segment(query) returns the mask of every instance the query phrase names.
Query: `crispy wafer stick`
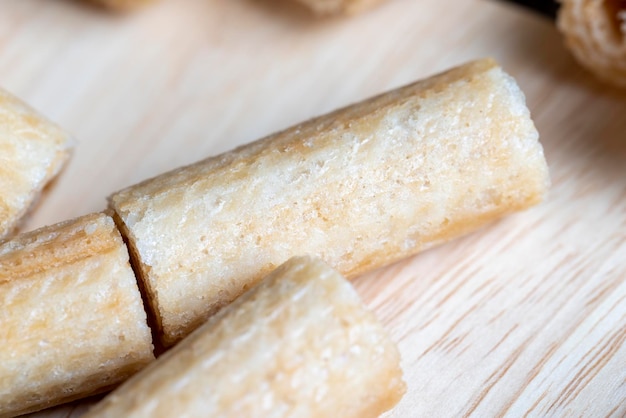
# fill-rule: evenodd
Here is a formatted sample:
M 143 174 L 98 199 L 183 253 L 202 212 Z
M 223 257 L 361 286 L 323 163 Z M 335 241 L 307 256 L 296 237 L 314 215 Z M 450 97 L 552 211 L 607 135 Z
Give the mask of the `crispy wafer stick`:
M 303 257 L 291 259 L 197 330 L 173 349 L 112 393 L 87 414 L 85 418 L 196 417 L 327 417 L 360 418 L 375 417 L 397 404 L 405 390 L 400 368 L 398 351 L 372 313 L 367 310 L 350 284 L 336 272 L 320 261 Z
M 34 203 L 43 189 L 59 172 L 69 158 L 73 141 L 68 134 L 24 103 L 4 90 L 0 89 L 0 240 L 14 231 L 19 221 Z
M 542 199 L 550 181 L 539 138 L 519 87 L 491 60 L 481 60 L 312 120 L 227 153 L 176 170 L 115 193 L 110 200 L 148 294 L 166 345 L 175 343 L 281 263 L 298 253 L 319 256 L 348 277 L 382 266 L 475 229 L 506 214 L 529 207 Z
M 561 0 L 562 4 L 558 16 L 558 27 L 563 32 L 567 45 L 575 57 L 581 64 L 603 80 L 621 87 L 626 87 L 626 0 Z
M 21 235 L 0 245 L 0 417 L 8 417 L 38 410 L 107 390 L 124 380 L 153 359 L 151 335 L 135 278 L 128 261 L 128 252 L 111 217 L 103 214 L 95 214 Z

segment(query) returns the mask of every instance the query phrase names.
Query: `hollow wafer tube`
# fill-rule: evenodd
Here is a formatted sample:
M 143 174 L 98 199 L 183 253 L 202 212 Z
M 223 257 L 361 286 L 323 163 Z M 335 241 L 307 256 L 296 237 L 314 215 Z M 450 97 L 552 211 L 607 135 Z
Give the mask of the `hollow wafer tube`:
M 66 132 L 7 91 L 0 89 L 0 241 L 16 229 L 19 221 L 36 201 L 39 195 L 46 185 L 58 174 L 69 158 L 74 141 Z
M 145 287 L 165 344 L 175 343 L 281 263 L 298 253 L 318 256 L 348 277 L 382 266 L 475 229 L 510 212 L 527 208 L 541 200 L 549 184 L 548 171 L 541 146 L 520 88 L 491 60 L 480 60 L 312 120 L 221 155 L 173 171 L 116 193 L 109 199 Z
M 558 27 L 564 35 L 566 43 L 578 62 L 604 81 L 626 89 L 626 1 L 622 0 L 561 0 L 562 5 L 558 14 Z
M 146 315 L 134 275 L 129 263 L 127 250 L 111 217 L 103 214 L 94 214 L 18 236 L 0 245 L 0 417 L 8 417 L 34 411 L 108 390 L 153 360 L 151 333 L 146 322 Z
M 85 418 L 152 418 L 182 416 L 189 417 L 284 417 L 298 418 L 319 417 L 376 417 L 397 403 L 405 391 L 396 347 L 372 313 L 367 310 L 352 287 L 342 276 L 322 262 L 305 257 L 299 257 L 288 261 L 193 333 L 170 351 L 121 386 L 88 413 Z

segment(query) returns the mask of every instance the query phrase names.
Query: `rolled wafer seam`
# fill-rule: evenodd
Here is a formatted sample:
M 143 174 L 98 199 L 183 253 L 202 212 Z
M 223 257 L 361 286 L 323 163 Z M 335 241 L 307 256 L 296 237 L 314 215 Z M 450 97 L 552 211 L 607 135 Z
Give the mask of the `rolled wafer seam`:
M 61 170 L 68 160 L 75 142 L 69 134 L 37 112 L 19 99 L 3 89 L 0 89 L 0 241 L 5 238 L 17 228 L 19 222 L 33 205 L 44 188 Z
M 375 417 L 394 406 L 405 392 L 397 349 L 374 315 L 367 310 L 350 284 L 335 271 L 320 261 L 305 257 L 297 257 L 288 261 L 198 329 L 182 342 L 108 396 L 86 414 L 87 418 L 104 417 L 152 418 L 177 416 L 194 417 L 287 417 L 297 418 L 330 416 L 353 417 Z
M 153 360 L 151 334 L 146 322 L 146 315 L 134 275 L 130 267 L 127 250 L 111 217 L 104 214 L 93 214 L 24 234 L 0 244 L 0 359 L 0 417 L 8 417 L 39 410 L 59 404 L 109 390 Z
M 130 187 L 109 198 L 147 291 L 165 346 L 177 342 L 223 306 L 228 304 L 271 270 L 296 254 L 309 254 L 320 257 L 349 277 L 384 265 L 473 230 L 508 213 L 529 207 L 542 199 L 549 185 L 548 172 L 539 139 L 519 87 L 491 59 L 477 61 L 301 124 L 258 141 Z

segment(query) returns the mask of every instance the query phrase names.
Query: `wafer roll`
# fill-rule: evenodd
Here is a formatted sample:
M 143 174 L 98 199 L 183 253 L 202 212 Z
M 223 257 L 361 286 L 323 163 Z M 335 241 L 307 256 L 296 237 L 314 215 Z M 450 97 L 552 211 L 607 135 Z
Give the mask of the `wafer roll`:
M 562 4 L 558 17 L 558 27 L 563 32 L 567 45 L 575 57 L 581 64 L 603 80 L 621 87 L 626 87 L 626 1 L 622 0 L 561 0 Z
M 24 103 L 4 90 L 0 89 L 0 240 L 14 231 L 19 221 L 34 203 L 43 189 L 59 172 L 69 158 L 73 141 L 68 134 Z
M 111 217 L 101 214 L 94 214 L 19 236 L 0 245 L 0 417 L 8 417 L 30 412 L 107 390 L 130 376 L 153 359 L 151 335 L 135 278 L 129 263 L 127 250 Z
M 397 349 L 372 313 L 367 310 L 350 284 L 336 272 L 320 261 L 303 257 L 291 259 L 222 311 L 173 349 L 112 393 L 85 416 L 89 418 L 228 417 L 328 417 L 357 418 L 376 417 L 396 404 L 405 392 Z
M 352 14 L 361 12 L 378 4 L 386 0 L 294 0 L 302 4 L 311 10 L 316 14 L 321 15 Z
M 116 193 L 110 199 L 147 292 L 166 345 L 179 340 L 277 266 L 296 254 L 309 254 L 320 257 L 348 277 L 374 269 L 470 231 L 508 213 L 529 207 L 541 200 L 549 184 L 548 172 L 539 139 L 519 87 L 491 60 L 480 60 L 310 121 L 232 151 L 171 172 Z

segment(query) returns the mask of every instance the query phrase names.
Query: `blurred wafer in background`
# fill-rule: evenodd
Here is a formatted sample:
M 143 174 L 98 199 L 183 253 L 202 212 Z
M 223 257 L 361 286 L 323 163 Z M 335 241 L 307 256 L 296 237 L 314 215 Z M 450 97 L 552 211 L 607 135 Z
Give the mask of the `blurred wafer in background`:
M 507 0 L 532 9 L 552 19 L 557 19 L 558 27 L 564 36 L 566 45 L 580 64 L 589 70 L 602 80 L 617 86 L 626 87 L 626 0 Z M 310 9 L 317 15 L 327 15 L 356 14 L 383 2 L 385 0 L 294 0 Z
M 321 15 L 348 14 L 358 13 L 385 1 L 386 0 L 295 0 L 308 8 L 316 14 Z
M 94 3 L 105 7 L 114 10 L 128 10 L 136 8 L 150 3 L 154 3 L 156 0 L 87 0 Z
M 532 9 L 550 18 L 557 20 L 558 27 L 564 36 L 565 43 L 578 62 L 602 80 L 617 86 L 626 87 L 626 0 L 553 0 L 509 0 L 512 2 Z
M 626 87 L 626 0 L 562 0 L 562 5 L 558 15 L 558 26 L 565 37 L 566 44 L 580 64 L 587 68 L 603 80 L 618 86 Z

